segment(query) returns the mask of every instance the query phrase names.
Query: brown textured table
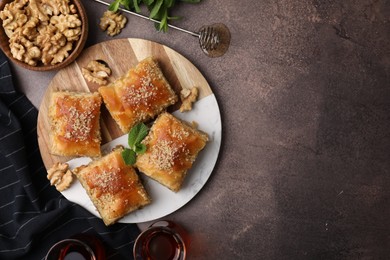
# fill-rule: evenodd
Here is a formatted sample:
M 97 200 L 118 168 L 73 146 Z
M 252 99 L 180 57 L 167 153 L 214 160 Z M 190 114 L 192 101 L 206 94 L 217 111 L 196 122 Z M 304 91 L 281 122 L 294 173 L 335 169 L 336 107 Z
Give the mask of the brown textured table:
M 217 97 L 221 111 L 223 130 L 223 137 L 220 156 L 212 176 L 198 195 L 187 205 L 167 217 L 182 224 L 190 233 L 189 259 L 386 259 L 390 254 L 390 81 L 390 6 L 387 0 L 319 1 L 315 0 L 291 1 L 287 0 L 265 1 L 250 0 L 241 2 L 232 0 L 218 1 L 203 0 L 199 5 L 181 4 L 174 13 L 185 17 L 175 25 L 194 30 L 208 23 L 223 22 L 231 29 L 232 41 L 228 53 L 221 58 L 211 59 L 202 53 L 194 37 L 172 30 L 165 34 L 156 32 L 151 22 L 130 16 L 128 26 L 119 37 L 143 38 L 167 45 L 187 57 L 205 76 Z M 38 108 L 44 92 L 55 72 L 32 72 L 13 66 L 16 82 Z M 97 25 L 105 7 L 90 1 L 83 1 L 88 13 L 90 31 L 87 46 L 112 38 L 99 31 Z

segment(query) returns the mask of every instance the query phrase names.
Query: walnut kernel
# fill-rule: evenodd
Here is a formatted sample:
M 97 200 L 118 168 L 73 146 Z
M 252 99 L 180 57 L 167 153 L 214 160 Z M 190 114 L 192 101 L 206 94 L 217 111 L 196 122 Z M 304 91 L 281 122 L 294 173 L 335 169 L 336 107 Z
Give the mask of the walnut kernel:
M 180 94 L 180 99 L 181 97 L 182 104 L 179 109 L 180 111 L 181 112 L 188 111 L 192 110 L 192 106 L 193 104 L 196 100 L 198 96 L 198 89 L 197 87 L 193 87 L 190 89 L 183 89 Z
M 5 32 L 9 38 L 11 37 L 16 29 L 22 26 L 27 22 L 28 18 L 25 11 L 23 9 L 27 3 L 29 1 L 27 0 L 18 0 L 12 2 L 6 5 L 6 7 L 0 13 L 0 18 L 3 22 L 2 25 L 5 31 Z M 8 5 L 8 9 L 7 6 Z
M 86 79 L 91 82 L 94 82 L 100 85 L 104 85 L 107 84 L 107 79 L 111 74 L 111 69 L 105 65 L 105 64 L 95 60 L 91 60 L 88 64 L 86 68 L 82 68 L 82 73 L 85 78 Z
M 75 7 L 74 5 L 69 3 L 69 0 L 41 0 L 42 6 L 42 7 L 45 11 L 45 14 L 58 16 L 60 14 L 74 14 L 77 12 Z
M 103 17 L 101 17 L 100 24 L 100 28 L 104 31 L 110 36 L 114 36 L 120 33 L 123 28 L 125 27 L 127 20 L 127 19 L 124 15 L 119 12 L 114 12 L 107 10 L 109 11 L 104 12 Z
M 70 187 L 71 182 L 72 184 L 73 178 L 73 173 L 67 168 L 69 167 L 67 163 L 63 163 L 57 162 L 47 171 L 47 177 L 50 181 L 50 184 L 55 186 L 57 190 L 61 192 L 62 191 Z

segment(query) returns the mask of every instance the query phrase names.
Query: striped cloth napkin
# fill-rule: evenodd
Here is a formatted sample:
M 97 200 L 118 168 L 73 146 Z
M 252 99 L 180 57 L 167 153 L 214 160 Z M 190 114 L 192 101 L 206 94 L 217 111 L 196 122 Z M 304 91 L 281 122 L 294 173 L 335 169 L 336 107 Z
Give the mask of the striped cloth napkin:
M 37 117 L 38 111 L 24 95 L 16 91 L 13 85 L 11 73 L 8 62 L 4 54 L 0 51 L 0 259 L 43 259 L 49 248 L 58 241 L 79 233 L 92 234 L 103 242 L 106 252 L 107 259 L 132 259 L 132 250 L 135 238 L 139 234 L 139 230 L 135 224 L 122 224 L 118 223 L 108 227 L 104 225 L 101 219 L 93 215 L 81 207 L 65 199 L 56 189 L 51 186 L 46 178 L 46 170 L 41 159 L 37 141 Z

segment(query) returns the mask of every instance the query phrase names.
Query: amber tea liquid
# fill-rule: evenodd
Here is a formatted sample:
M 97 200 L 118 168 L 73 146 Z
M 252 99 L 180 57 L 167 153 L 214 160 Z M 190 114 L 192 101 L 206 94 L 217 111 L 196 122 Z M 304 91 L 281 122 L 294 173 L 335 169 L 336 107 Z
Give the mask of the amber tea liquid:
M 135 260 L 186 260 L 186 247 L 184 239 L 187 235 L 186 231 L 181 227 L 175 223 L 171 221 L 167 220 L 161 220 L 154 223 L 141 233 L 137 238 L 134 245 L 133 250 L 133 255 Z
M 86 234 L 77 234 L 68 239 L 61 240 L 52 246 L 46 255 L 45 260 L 102 260 L 106 259 L 105 255 L 105 251 L 102 243 L 99 239 L 94 236 Z
M 156 260 L 175 260 L 184 259 L 185 253 L 185 247 L 182 241 L 179 236 L 167 230 L 161 229 L 156 230 L 152 230 L 143 238 L 141 254 L 140 253 L 141 259 Z
M 67 245 L 60 251 L 59 260 L 90 260 L 94 259 L 94 258 L 88 250 L 83 246 L 79 244 L 73 243 L 71 241 L 71 243 Z

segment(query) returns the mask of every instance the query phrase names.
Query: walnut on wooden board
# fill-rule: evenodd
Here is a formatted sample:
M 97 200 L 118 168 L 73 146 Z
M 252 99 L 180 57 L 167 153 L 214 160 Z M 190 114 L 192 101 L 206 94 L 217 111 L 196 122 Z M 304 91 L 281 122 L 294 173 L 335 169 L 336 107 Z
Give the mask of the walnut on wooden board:
M 113 12 L 108 10 L 107 12 L 106 10 L 100 20 L 100 28 L 104 31 L 110 36 L 114 36 L 120 33 L 123 28 L 124 28 L 127 22 L 127 18 L 122 14 L 119 12 Z
M 193 104 L 196 100 L 198 96 L 198 89 L 197 87 L 193 87 L 190 89 L 182 89 L 180 93 L 180 96 L 182 103 L 179 109 L 181 113 L 182 112 L 188 111 L 192 110 L 192 106 Z
M 89 82 L 94 82 L 100 85 L 106 85 L 108 77 L 111 75 L 111 69 L 108 67 L 102 62 L 100 62 L 96 60 L 93 60 L 88 63 L 86 68 L 82 68 L 82 73 L 86 80 L 91 81 Z
M 69 56 L 73 48 L 73 43 L 80 39 L 82 24 L 77 13 L 76 7 L 72 4 L 70 4 L 70 0 L 16 0 L 5 5 L 4 9 L 0 13 L 0 18 L 2 21 L 2 25 L 9 39 L 10 49 L 13 57 L 30 65 L 35 66 L 39 63 L 54 65 L 61 62 Z
M 55 186 L 57 190 L 61 192 L 62 191 L 70 187 L 71 184 L 73 180 L 73 174 L 71 170 L 69 170 L 69 166 L 67 163 L 63 163 L 57 162 L 48 170 L 47 171 L 47 177 L 49 181 L 50 179 L 50 184 Z

